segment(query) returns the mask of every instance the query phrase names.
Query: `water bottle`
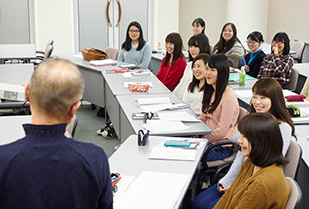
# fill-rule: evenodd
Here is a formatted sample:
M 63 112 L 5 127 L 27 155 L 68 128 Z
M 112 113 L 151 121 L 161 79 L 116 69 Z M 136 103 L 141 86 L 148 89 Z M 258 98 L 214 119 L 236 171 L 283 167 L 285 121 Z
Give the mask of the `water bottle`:
M 158 53 L 160 53 L 161 54 L 163 50 L 161 42 L 159 42 L 158 45 Z
M 245 81 L 246 73 L 244 69 L 244 65 L 243 67 L 242 65 L 241 70 L 239 74 L 239 85 L 241 86 L 245 86 Z

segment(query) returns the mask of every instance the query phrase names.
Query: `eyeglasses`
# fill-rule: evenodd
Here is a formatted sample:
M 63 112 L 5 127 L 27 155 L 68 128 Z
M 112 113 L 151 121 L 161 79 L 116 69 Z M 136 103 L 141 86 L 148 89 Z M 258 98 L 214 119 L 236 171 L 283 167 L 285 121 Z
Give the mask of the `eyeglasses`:
M 129 30 L 130 33 L 139 33 L 141 31 L 137 30 Z
M 258 42 L 254 41 L 247 41 L 245 42 L 249 45 L 254 45 Z
M 283 45 L 285 43 L 281 41 L 274 41 L 276 40 L 272 41 L 272 45 L 273 44 Z

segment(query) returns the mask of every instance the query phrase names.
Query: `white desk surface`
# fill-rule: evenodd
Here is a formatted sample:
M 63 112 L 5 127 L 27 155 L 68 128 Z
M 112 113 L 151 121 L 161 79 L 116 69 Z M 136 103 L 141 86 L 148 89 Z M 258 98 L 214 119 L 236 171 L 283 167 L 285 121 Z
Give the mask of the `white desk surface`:
M 161 172 L 190 175 L 190 180 L 186 184 L 185 188 L 179 192 L 178 200 L 174 208 L 178 208 L 184 196 L 197 167 L 204 150 L 205 146 L 200 148 L 198 151 L 196 160 L 194 161 L 160 160 L 148 159 L 153 147 L 158 145 L 164 141 L 166 137 L 150 136 L 147 142 L 146 146 L 137 146 L 137 135 L 131 135 L 117 150 L 109 159 L 109 163 L 111 172 L 117 172 L 124 176 L 133 176 L 137 177 L 139 175 L 144 171 Z M 207 142 L 207 140 L 204 141 Z
M 295 69 L 299 71 L 299 74 L 304 75 L 302 76 L 308 77 L 309 73 L 309 63 L 295 63 L 293 67 Z
M 5 83 L 19 85 L 24 85 L 28 82 L 30 82 L 31 77 L 34 71 L 34 65 L 31 63 L 27 64 L 6 64 L 0 65 L 0 83 Z
M 36 53 L 35 46 L 34 44 L 0 44 L 0 59 L 17 59 L 30 58 L 34 58 L 36 57 Z
M 295 132 L 298 139 L 297 142 L 302 148 L 302 157 L 305 163 L 309 166 L 309 130 L 309 125 L 296 125 L 295 128 Z
M 172 94 L 163 94 L 157 95 L 151 94 L 153 95 L 137 95 L 133 97 L 134 96 L 124 95 L 119 95 L 118 94 L 117 99 L 119 102 L 120 106 L 125 114 L 127 119 L 135 132 L 136 134 L 143 126 L 143 120 L 133 120 L 132 117 L 132 113 L 135 113 L 142 112 L 142 109 L 135 104 L 134 101 L 139 98 L 144 98 L 163 97 L 167 97 L 171 98 L 171 101 L 175 103 L 179 103 L 181 102 L 176 95 Z M 201 135 L 210 134 L 211 130 L 204 122 L 201 121 L 197 122 L 193 122 L 185 123 L 187 122 L 183 123 L 191 129 L 181 131 L 166 133 L 153 133 L 153 135 L 170 136 L 181 136 L 185 137 L 186 136 Z M 183 109 L 173 110 L 171 111 L 182 112 L 184 111 L 196 117 L 195 115 L 190 108 L 185 108 Z
M 25 116 L 1 116 L 0 119 L 0 130 L 1 136 L 0 145 L 8 144 L 17 140 L 24 137 L 25 135 L 24 130 L 22 126 L 22 124 L 29 123 L 31 123 L 31 116 L 27 116 L 29 115 Z
M 138 95 L 153 94 L 170 93 L 170 91 L 157 77 L 153 75 L 150 70 L 142 70 L 151 73 L 148 75 L 141 75 L 130 77 L 124 77 L 122 73 L 106 74 L 104 70 L 102 73 L 106 83 L 109 87 L 114 95 Z M 127 88 L 124 87 L 124 82 L 152 82 L 153 86 L 153 87 L 149 89 L 147 93 L 141 92 L 132 92 Z M 140 71 L 138 70 L 133 70 L 136 71 Z

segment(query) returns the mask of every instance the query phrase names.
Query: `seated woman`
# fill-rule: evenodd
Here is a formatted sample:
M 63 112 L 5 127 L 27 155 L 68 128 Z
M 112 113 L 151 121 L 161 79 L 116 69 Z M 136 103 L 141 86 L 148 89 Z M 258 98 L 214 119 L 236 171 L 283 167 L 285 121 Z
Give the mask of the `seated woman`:
M 179 83 L 176 87 L 173 92 L 178 98 L 182 100 L 185 93 L 187 89 L 188 85 L 192 80 L 193 76 L 192 69 L 192 63 L 193 59 L 201 53 L 205 53 L 210 54 L 210 47 L 208 39 L 206 35 L 202 34 L 198 34 L 191 37 L 188 42 L 189 50 L 188 49 L 189 55 L 189 61 L 187 64 L 186 68 L 182 77 Z
M 252 102 L 249 108 L 249 113 L 268 113 L 273 115 L 277 119 L 283 141 L 283 145 L 282 152 L 283 156 L 285 156 L 289 147 L 291 138 L 293 135 L 296 139 L 295 132 L 295 128 L 290 116 L 287 110 L 283 93 L 281 87 L 277 81 L 271 78 L 264 78 L 256 82 L 252 88 L 253 97 L 252 98 Z M 231 186 L 235 179 L 245 159 L 241 154 L 240 150 L 237 154 L 235 159 L 227 174 L 223 178 L 219 180 L 218 184 L 213 185 L 197 196 L 194 200 L 192 204 L 194 209 L 202 209 L 200 208 L 208 209 L 213 208 L 220 199 L 225 191 Z M 230 139 L 233 141 L 238 139 L 241 134 L 237 131 L 235 135 Z
M 301 92 L 301 94 L 306 96 L 306 100 L 309 101 L 309 78 L 307 78 L 303 88 Z
M 201 34 L 205 34 L 206 24 L 205 26 L 205 21 L 201 18 L 196 18 L 192 23 L 192 27 L 194 35 Z
M 119 53 L 118 60 L 126 63 L 133 64 L 134 64 L 142 69 L 147 69 L 149 65 L 151 58 L 152 53 L 151 48 L 151 46 L 145 41 L 143 37 L 143 33 L 141 25 L 138 22 L 134 21 L 129 24 L 129 25 L 127 29 L 126 39 L 122 45 L 122 48 Z
M 203 135 L 203 137 L 208 139 L 209 144 L 214 143 L 225 141 L 229 141 L 236 131 L 236 126 L 239 113 L 239 107 L 237 97 L 234 91 L 228 86 L 229 70 L 229 62 L 226 56 L 222 54 L 216 54 L 211 56 L 207 65 L 206 66 L 206 78 L 205 89 L 203 97 L 202 106 L 202 112 L 199 118 L 212 130 L 211 134 Z M 220 160 L 226 158 L 229 154 L 231 150 L 231 147 L 217 146 L 208 154 L 208 161 Z
M 215 206 L 214 209 L 237 208 L 261 208 L 266 209 L 270 208 L 275 209 L 280 209 L 285 208 L 290 192 L 290 185 L 286 180 L 284 175 L 282 166 L 287 164 L 288 160 L 282 156 L 283 141 L 277 119 L 273 115 L 262 113 L 254 113 L 246 116 L 241 120 L 238 127 L 241 134 L 238 141 L 241 147 L 241 153 L 243 157 L 248 157 L 242 166 L 237 177 L 231 187 L 226 192 Z
M 184 56 L 182 53 L 183 43 L 180 34 L 176 33 L 171 33 L 169 34 L 168 34 L 165 40 L 166 44 L 165 43 L 166 51 L 166 55 L 162 60 L 159 72 L 157 74 L 158 79 L 170 90 L 174 90 L 177 85 L 182 77 L 187 64 Z
M 244 56 L 245 54 L 245 50 L 240 41 L 237 37 L 237 31 L 235 25 L 232 23 L 227 23 L 223 26 L 219 41 L 215 46 L 214 49 L 214 53 L 221 53 L 225 55 L 228 58 L 229 62 L 229 66 L 233 68 L 239 68 L 241 65 L 240 58 Z
M 191 109 L 195 114 L 199 116 L 201 113 L 202 103 L 205 86 L 206 78 L 206 63 L 207 65 L 209 59 L 209 55 L 204 53 L 200 54 L 194 59 L 192 63 L 193 67 L 192 66 L 193 76 L 192 81 L 188 84 L 182 100 L 184 103 L 189 104 Z
M 272 43 L 272 54 L 269 55 L 265 57 L 264 58 L 262 62 L 260 70 L 257 78 L 260 79 L 260 78 L 269 77 L 276 79 L 279 83 L 282 86 L 290 81 L 290 78 L 294 61 L 293 57 L 289 55 L 290 49 L 290 42 L 289 38 L 287 34 L 283 32 L 278 32 L 274 37 Z
M 266 55 L 262 50 L 260 47 L 263 42 L 264 42 L 263 37 L 261 33 L 257 31 L 254 31 L 247 36 L 247 44 L 250 51 L 250 53 L 249 53 L 244 57 L 247 64 L 247 65 L 244 66 L 244 68 L 247 74 L 253 77 L 257 78 L 263 59 Z

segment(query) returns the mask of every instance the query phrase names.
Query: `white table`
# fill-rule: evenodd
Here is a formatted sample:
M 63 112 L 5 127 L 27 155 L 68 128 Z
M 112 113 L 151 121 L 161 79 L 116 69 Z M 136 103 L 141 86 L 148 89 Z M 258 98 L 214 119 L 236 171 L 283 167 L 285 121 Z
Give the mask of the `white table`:
M 17 140 L 24 137 L 25 135 L 24 128 L 23 130 L 22 124 L 29 123 L 31 123 L 31 116 L 27 116 L 29 115 L 25 116 L 1 116 L 0 119 L 0 130 L 1 136 L 0 145 L 8 144 Z
M 181 103 L 177 96 L 173 94 L 162 94 L 158 95 L 152 94 L 144 95 L 138 95 L 134 96 L 126 95 L 117 95 L 117 99 L 121 108 L 120 112 L 121 132 L 121 140 L 126 139 L 129 135 L 133 134 L 137 134 L 139 130 L 143 128 L 144 123 L 143 120 L 132 120 L 132 113 L 137 113 L 143 110 L 135 104 L 134 101 L 139 98 L 144 98 L 165 97 L 169 97 L 173 103 Z M 209 134 L 211 133 L 211 129 L 203 122 L 199 120 L 199 122 L 185 122 L 184 124 L 191 129 L 186 130 L 166 133 L 151 133 L 152 135 L 167 136 L 178 136 L 185 137 Z M 196 117 L 190 108 L 183 108 L 185 109 L 171 110 L 170 111 L 182 112 L 184 111 Z
M 0 44 L 0 59 L 24 59 L 35 58 L 36 56 L 35 44 Z
M 30 64 L 4 64 L 0 65 L 0 83 L 5 83 L 19 85 L 24 85 L 28 82 L 30 82 L 31 77 L 34 71 L 34 66 L 31 62 Z
M 109 159 L 110 168 L 111 172 L 119 172 L 123 176 L 133 176 L 137 177 L 139 175 L 144 171 L 160 172 L 180 174 L 185 174 L 190 176 L 190 179 L 185 186 L 185 188 L 179 192 L 178 200 L 174 208 L 179 208 L 180 204 L 193 177 L 201 157 L 206 146 L 201 147 L 198 151 L 195 161 L 159 160 L 148 159 L 149 154 L 151 153 L 152 147 L 156 146 L 163 142 L 166 137 L 150 136 L 147 142 L 146 146 L 137 146 L 137 135 L 131 135 L 120 147 Z M 204 141 L 207 142 L 207 140 Z

